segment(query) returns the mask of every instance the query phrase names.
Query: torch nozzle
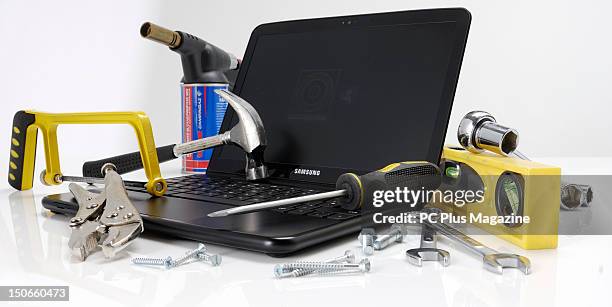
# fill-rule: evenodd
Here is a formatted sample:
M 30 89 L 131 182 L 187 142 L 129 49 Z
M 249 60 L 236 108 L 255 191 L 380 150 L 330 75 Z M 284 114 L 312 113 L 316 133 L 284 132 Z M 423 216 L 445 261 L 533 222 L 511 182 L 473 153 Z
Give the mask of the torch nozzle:
M 178 47 L 181 43 L 181 37 L 178 32 L 167 29 L 149 22 L 145 22 L 140 29 L 140 33 L 142 37 L 152 40 L 170 47 L 170 48 L 174 48 Z

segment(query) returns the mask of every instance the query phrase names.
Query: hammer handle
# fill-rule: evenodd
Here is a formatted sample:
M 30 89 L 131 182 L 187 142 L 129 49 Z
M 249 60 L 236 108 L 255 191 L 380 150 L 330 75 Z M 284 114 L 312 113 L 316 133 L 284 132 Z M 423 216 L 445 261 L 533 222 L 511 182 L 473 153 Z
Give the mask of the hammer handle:
M 115 165 L 117 170 L 117 173 L 122 174 L 138 170 L 143 168 L 140 151 L 130 153 L 116 156 L 95 161 L 89 161 L 84 163 L 82 168 L 83 176 L 88 177 L 94 177 L 103 178 L 101 171 L 102 166 L 107 163 L 111 163 Z M 172 144 L 156 148 L 159 163 L 165 162 L 176 158 L 173 151 L 175 144 Z

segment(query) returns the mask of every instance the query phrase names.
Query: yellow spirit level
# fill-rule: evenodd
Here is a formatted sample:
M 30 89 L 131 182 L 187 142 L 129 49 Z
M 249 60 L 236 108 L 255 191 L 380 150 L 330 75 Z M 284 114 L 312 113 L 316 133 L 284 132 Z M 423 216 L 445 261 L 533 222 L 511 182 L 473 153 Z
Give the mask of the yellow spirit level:
M 462 206 L 450 203 L 439 203 L 435 205 L 446 211 L 462 216 L 529 217 L 529 222 L 503 222 L 495 224 L 475 221 L 470 223 L 524 249 L 551 249 L 557 247 L 557 239 L 559 220 L 560 184 L 561 168 L 526 160 L 487 153 L 476 154 L 459 147 L 445 147 L 442 156 L 444 165 L 442 172 L 446 175 L 443 184 L 446 188 L 453 188 L 463 190 L 484 190 L 484 199 L 480 202 L 469 203 Z
M 62 175 L 60 168 L 57 138 L 57 127 L 61 124 L 129 124 L 134 128 L 138 141 L 143 165 L 148 181 L 145 186 L 150 195 L 161 196 L 166 192 L 167 183 L 161 176 L 150 120 L 144 112 L 99 112 L 77 113 L 46 113 L 26 110 L 17 112 L 13 118 L 11 145 L 8 179 L 10 185 L 18 190 L 27 190 L 32 188 L 34 176 L 34 170 L 38 129 L 42 132 L 45 153 L 46 167 L 44 174 L 40 178 L 45 184 L 54 185 L 60 184 Z

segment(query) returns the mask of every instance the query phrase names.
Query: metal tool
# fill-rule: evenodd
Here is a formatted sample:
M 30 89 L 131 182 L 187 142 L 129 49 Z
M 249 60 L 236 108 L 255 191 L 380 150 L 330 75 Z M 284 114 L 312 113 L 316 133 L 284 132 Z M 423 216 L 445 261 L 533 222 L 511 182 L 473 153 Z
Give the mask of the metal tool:
M 207 254 L 207 249 L 205 245 L 199 242 L 197 248 L 187 251 L 184 255 L 179 257 L 175 259 L 169 256 L 165 258 L 138 257 L 132 259 L 132 263 L 137 265 L 141 265 L 162 266 L 169 269 L 183 265 L 189 263 L 196 261 L 201 261 L 206 262 L 214 266 L 219 266 L 222 260 L 221 255 L 213 254 Z
M 253 180 L 262 179 L 268 177 L 267 169 L 264 163 L 263 156 L 264 150 L 267 145 L 263 123 L 257 111 L 247 102 L 231 92 L 224 90 L 216 90 L 215 92 L 225 99 L 234 110 L 238 117 L 238 122 L 232 129 L 221 134 L 180 144 L 169 145 L 157 148 L 157 153 L 160 163 L 174 159 L 183 155 L 226 144 L 231 144 L 241 147 L 246 153 L 246 176 L 247 180 Z M 95 161 L 86 162 L 83 166 L 83 172 L 84 176 L 93 177 L 98 177 L 98 171 L 101 166 L 107 163 L 115 164 L 120 174 L 137 170 L 142 168 L 139 151 L 131 153 Z
M 459 243 L 482 257 L 484 268 L 495 273 L 502 274 L 504 268 L 516 268 L 520 270 L 525 274 L 530 274 L 531 270 L 531 264 L 529 259 L 521 255 L 506 253 L 500 253 L 493 249 L 488 247 L 451 226 L 440 221 L 439 219 L 434 222 L 425 219 L 424 224 L 432 228 L 439 233 L 454 241 Z
M 368 258 L 364 258 L 358 263 L 337 263 L 315 262 L 296 262 L 276 265 L 274 269 L 275 275 L 283 274 L 285 272 L 297 269 L 310 270 L 314 274 L 334 275 L 344 273 L 362 273 L 369 272 L 372 267 Z
M 361 176 L 351 173 L 346 173 L 340 176 L 336 183 L 337 190 L 328 192 L 298 197 L 242 206 L 218 211 L 208 214 L 209 217 L 221 217 L 230 215 L 246 213 L 292 204 L 339 197 L 339 201 L 343 209 L 352 210 L 356 210 L 361 208 L 365 205 L 372 205 L 374 191 L 379 190 L 391 190 L 399 187 L 400 188 L 434 190 L 438 188 L 441 182 L 440 170 L 437 165 L 427 162 L 403 162 L 391 164 L 381 169 Z
M 202 243 L 197 244 L 199 245 L 195 249 L 188 251 L 182 256 L 175 260 L 174 259 L 173 267 L 176 267 L 184 264 L 190 261 L 197 260 L 198 258 L 198 254 L 207 252 L 206 251 L 206 246 Z
M 593 199 L 593 192 L 591 186 L 583 184 L 569 183 L 561 181 L 561 190 L 560 207 L 565 210 L 572 210 L 576 209 L 580 207 L 589 207 Z M 522 153 L 518 151 L 514 151 L 513 156 L 517 157 L 524 160 L 530 160 L 527 156 Z
M 308 275 L 313 273 L 315 271 L 313 270 L 300 269 L 296 269 L 285 271 L 281 271 L 283 270 L 277 271 L 275 267 L 274 273 L 277 278 L 299 277 Z M 323 261 L 325 263 L 355 263 L 355 257 L 354 253 L 350 250 L 346 250 L 342 256 L 338 257 L 331 258 Z
M 403 241 L 404 235 L 406 231 L 404 226 L 400 224 L 394 224 L 389 230 L 386 234 L 380 234 L 376 236 L 372 244 L 375 250 L 381 250 L 385 248 L 394 243 L 400 243 Z
M 170 269 L 174 267 L 174 260 L 169 256 L 165 258 L 152 258 L 140 257 L 134 258 L 132 259 L 132 263 L 138 265 L 162 266 L 168 269 Z
M 466 114 L 459 124 L 457 135 L 460 145 L 471 152 L 480 153 L 486 150 L 506 156 L 510 155 L 516 148 L 518 144 L 518 132 L 514 129 L 503 126 L 497 123 L 494 117 L 489 113 L 482 111 L 473 111 Z
M 76 176 L 62 175 L 57 174 L 54 180 L 59 183 L 70 182 L 78 183 L 97 184 L 101 184 L 103 185 L 105 181 L 104 179 L 105 178 Z M 125 187 L 146 188 L 147 182 L 137 181 L 130 181 L 124 180 L 123 182 Z M 44 181 L 44 177 L 46 173 L 46 170 L 43 170 L 40 175 L 40 180 L 43 185 L 49 185 Z M 154 188 L 157 190 L 161 189 L 164 187 L 158 183 Z
M 462 147 L 474 153 L 480 153 L 487 150 L 506 156 L 513 156 L 525 160 L 530 160 L 527 156 L 517 150 L 518 142 L 518 132 L 514 129 L 503 126 L 497 123 L 495 118 L 489 113 L 484 111 L 473 111 L 466 114 L 460 123 L 457 134 L 458 140 Z M 561 187 L 561 208 L 568 210 L 589 206 L 593 198 L 593 193 L 592 188 L 588 185 L 582 185 L 562 182 Z
M 445 250 L 437 248 L 436 237 L 436 233 L 434 229 L 426 224 L 421 224 L 421 236 L 420 247 L 412 249 L 406 251 L 406 254 L 410 263 L 417 266 L 422 266 L 422 261 L 437 261 L 444 266 L 448 266 L 450 263 L 450 253 Z
M 222 260 L 222 256 L 218 254 L 209 254 L 205 251 L 207 250 L 203 250 L 198 252 L 195 254 L 195 259 L 201 261 L 206 262 L 213 266 L 218 266 L 221 264 Z
M 128 124 L 133 127 L 137 137 L 140 151 L 135 154 L 134 159 L 138 161 L 139 165 L 144 165 L 145 173 L 148 180 L 145 185 L 146 191 L 155 196 L 161 196 L 165 193 L 167 186 L 166 181 L 161 177 L 157 155 L 150 121 L 144 112 L 100 112 L 78 113 L 46 113 L 27 110 L 17 112 L 14 116 L 13 122 L 8 179 L 10 185 L 17 190 L 27 190 L 33 187 L 37 137 L 38 129 L 42 132 L 46 165 L 46 169 L 42 177 L 42 181 L 49 185 L 57 185 L 62 183 L 57 179 L 63 177 L 60 168 L 57 135 L 57 129 L 60 124 Z M 92 169 L 93 177 L 105 177 L 98 175 L 104 163 L 98 165 L 96 169 Z
M 359 241 L 363 251 L 364 255 L 372 255 L 374 251 L 374 247 L 373 244 L 376 237 L 376 233 L 374 229 L 372 228 L 363 228 L 360 233 L 358 237 L 358 241 Z
M 77 202 L 79 206 L 77 213 L 70 221 L 72 232 L 68 244 L 75 255 L 83 262 L 100 245 L 104 254 L 108 258 L 114 257 L 116 253 L 128 246 L 131 242 L 143 232 L 143 222 L 137 210 L 129 200 L 122 179 L 111 164 L 106 164 L 103 170 L 105 174 L 104 182 L 105 186 L 103 193 L 93 193 L 74 183 L 69 184 L 69 188 Z
M 593 199 L 593 192 L 591 186 L 582 184 L 569 183 L 565 183 L 561 182 L 561 208 L 568 210 L 573 210 L 579 207 L 589 207 Z

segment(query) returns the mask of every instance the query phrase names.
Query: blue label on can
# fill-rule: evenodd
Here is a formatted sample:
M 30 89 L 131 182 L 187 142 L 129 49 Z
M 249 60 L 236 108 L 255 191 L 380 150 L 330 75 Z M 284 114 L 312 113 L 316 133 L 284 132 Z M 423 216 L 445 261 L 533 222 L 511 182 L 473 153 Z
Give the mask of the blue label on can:
M 182 115 L 183 119 L 182 128 L 183 134 L 182 141 L 186 142 L 216 135 L 218 134 L 227 106 L 227 102 L 213 91 L 217 89 L 228 89 L 228 84 L 182 84 Z M 188 172 L 206 172 L 212 153 L 212 148 L 183 156 L 183 171 Z

